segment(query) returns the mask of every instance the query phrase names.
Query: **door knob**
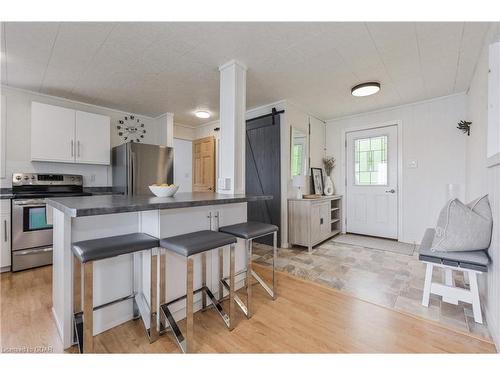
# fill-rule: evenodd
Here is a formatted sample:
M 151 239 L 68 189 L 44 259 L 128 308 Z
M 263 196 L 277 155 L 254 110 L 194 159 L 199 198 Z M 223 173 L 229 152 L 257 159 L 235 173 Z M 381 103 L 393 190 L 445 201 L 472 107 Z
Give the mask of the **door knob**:
M 390 189 L 392 190 L 387 190 L 384 192 L 394 194 L 396 192 L 395 189 Z

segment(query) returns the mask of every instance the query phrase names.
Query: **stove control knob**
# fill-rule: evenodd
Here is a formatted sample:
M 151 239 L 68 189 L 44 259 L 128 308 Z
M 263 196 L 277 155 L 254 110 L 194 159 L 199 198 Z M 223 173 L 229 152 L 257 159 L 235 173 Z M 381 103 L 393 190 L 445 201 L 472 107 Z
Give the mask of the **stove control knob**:
M 29 178 L 29 176 L 24 176 L 24 180 L 28 180 Z
M 34 180 L 35 178 L 35 176 L 31 176 L 31 179 Z

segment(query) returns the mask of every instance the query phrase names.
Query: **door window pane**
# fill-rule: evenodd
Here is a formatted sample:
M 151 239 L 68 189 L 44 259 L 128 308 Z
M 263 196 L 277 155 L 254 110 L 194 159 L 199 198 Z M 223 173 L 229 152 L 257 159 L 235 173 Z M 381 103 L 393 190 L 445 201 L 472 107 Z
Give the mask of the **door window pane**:
M 355 166 L 354 170 L 355 174 L 355 185 L 387 185 L 387 136 L 377 136 L 377 137 L 358 139 L 355 140 Z

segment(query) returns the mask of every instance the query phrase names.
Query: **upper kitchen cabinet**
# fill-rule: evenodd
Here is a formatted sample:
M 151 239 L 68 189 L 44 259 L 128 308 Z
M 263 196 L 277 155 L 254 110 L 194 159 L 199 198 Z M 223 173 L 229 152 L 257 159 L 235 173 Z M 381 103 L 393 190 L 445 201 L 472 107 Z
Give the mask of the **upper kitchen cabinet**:
M 74 152 L 75 122 L 75 110 L 34 102 L 32 102 L 31 115 L 31 161 L 75 162 Z
M 95 164 L 110 164 L 110 117 L 40 103 L 32 102 L 31 131 L 31 161 L 44 161 Z
M 76 111 L 76 123 L 75 132 L 76 146 L 75 150 L 76 156 L 77 163 L 98 164 L 110 164 L 110 118 L 106 116 L 90 113 L 80 111 Z

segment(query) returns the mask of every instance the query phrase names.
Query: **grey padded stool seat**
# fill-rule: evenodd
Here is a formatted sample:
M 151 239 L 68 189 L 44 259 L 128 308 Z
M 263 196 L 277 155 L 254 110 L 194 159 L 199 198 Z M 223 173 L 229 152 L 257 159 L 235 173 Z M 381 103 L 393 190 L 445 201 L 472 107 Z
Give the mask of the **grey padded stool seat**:
M 430 228 L 425 231 L 419 250 L 419 260 L 426 263 L 426 272 L 422 302 L 422 305 L 427 306 L 429 305 L 430 294 L 435 294 L 441 296 L 444 302 L 456 304 L 460 301 L 472 303 L 474 319 L 477 323 L 483 324 L 477 278 L 477 274 L 488 271 L 488 265 L 490 261 L 488 254 L 486 250 L 472 251 L 448 252 L 440 251 L 432 251 L 432 244 L 435 234 L 435 229 Z M 459 288 L 454 285 L 453 275 L 453 271 L 460 271 L 468 275 L 470 287 L 469 289 Z M 444 283 L 432 282 L 433 270 L 434 266 L 444 269 Z
M 150 341 L 154 341 L 158 338 L 156 293 L 157 289 L 156 270 L 158 258 L 154 251 L 159 245 L 159 239 L 143 233 L 133 233 L 122 235 L 76 242 L 71 245 L 74 256 L 73 279 L 74 319 L 74 339 L 78 344 L 80 353 L 93 353 L 93 312 L 107 306 L 129 299 L 134 299 L 134 318 L 142 317 L 145 327 L 149 325 L 150 329 L 146 328 Z M 145 250 L 149 250 L 151 260 L 151 287 L 150 296 L 151 306 L 149 314 L 139 309 L 136 299 L 139 295 L 135 290 L 129 295 L 96 307 L 93 306 L 93 262 Z M 83 274 L 83 286 L 82 283 L 82 272 Z M 82 298 L 83 300 L 83 312 L 82 309 Z
M 182 296 L 160 306 L 160 310 L 165 320 L 165 326 L 170 325 L 177 343 L 183 353 L 193 352 L 193 302 L 194 294 L 202 292 L 202 309 L 205 310 L 207 306 L 207 302 L 206 297 L 209 297 L 213 305 L 226 325 L 231 331 L 234 327 L 234 304 L 233 300 L 234 294 L 235 252 L 235 244 L 238 240 L 233 236 L 208 230 L 201 231 L 165 238 L 160 240 L 160 250 L 163 255 L 166 250 L 168 250 L 187 259 L 186 290 L 186 295 Z M 229 245 L 230 247 L 230 277 L 229 292 L 231 297 L 229 305 L 229 315 L 225 312 L 220 304 L 206 284 L 206 252 L 217 248 L 222 252 L 222 248 Z M 175 320 L 169 308 L 169 306 L 186 298 L 186 337 L 184 337 Z M 199 254 L 201 255 L 202 269 L 202 287 L 194 291 L 193 278 L 193 273 L 194 257 Z M 160 295 L 165 295 L 164 285 L 166 276 L 163 271 L 160 275 Z M 219 264 L 219 272 L 223 271 L 223 264 Z
M 272 298 L 274 301 L 277 297 L 275 273 L 275 269 L 277 253 L 277 233 L 279 228 L 272 224 L 250 221 L 219 228 L 219 232 L 230 234 L 245 240 L 245 244 L 247 255 L 247 269 L 241 272 L 246 274 L 246 278 L 245 282 L 247 294 L 247 301 L 246 306 L 236 294 L 235 296 L 236 302 L 248 319 L 252 316 L 252 285 L 251 281 L 252 275 Z M 257 238 L 273 234 L 273 254 L 272 283 L 272 290 L 263 280 L 252 268 L 252 241 Z M 225 278 L 221 277 L 219 284 L 219 296 L 223 296 L 223 288 L 228 288 L 227 282 Z

